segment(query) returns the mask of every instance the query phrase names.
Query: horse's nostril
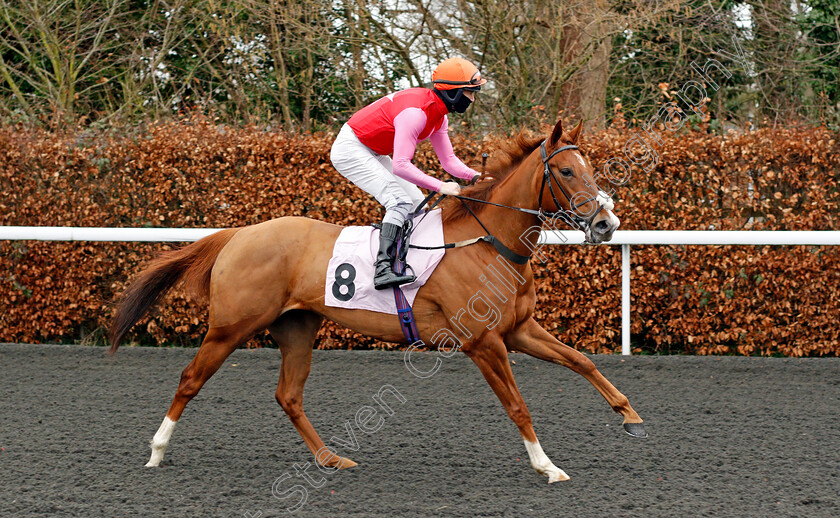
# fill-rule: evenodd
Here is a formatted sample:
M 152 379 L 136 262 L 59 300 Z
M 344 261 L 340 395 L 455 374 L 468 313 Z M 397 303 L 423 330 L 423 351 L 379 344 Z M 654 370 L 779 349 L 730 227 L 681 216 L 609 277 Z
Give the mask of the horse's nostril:
M 597 233 L 605 233 L 609 230 L 609 226 L 606 220 L 603 220 L 596 222 L 594 226 Z

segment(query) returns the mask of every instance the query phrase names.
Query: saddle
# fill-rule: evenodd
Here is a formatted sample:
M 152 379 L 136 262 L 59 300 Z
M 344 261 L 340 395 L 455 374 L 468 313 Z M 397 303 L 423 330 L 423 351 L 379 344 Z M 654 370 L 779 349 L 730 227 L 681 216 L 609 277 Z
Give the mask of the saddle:
M 406 226 L 395 249 L 395 268 L 410 268 L 416 277 L 415 281 L 399 287 L 403 297 L 397 300 L 390 290 L 375 290 L 373 282 L 375 256 L 379 250 L 378 230 L 372 226 L 350 226 L 343 229 L 334 245 L 333 253 L 327 268 L 325 283 L 325 306 L 349 309 L 363 309 L 388 314 L 398 314 L 413 302 L 419 290 L 431 276 L 444 255 L 443 231 L 440 210 L 434 210 L 419 216 L 424 218 L 418 227 L 419 219 L 415 218 L 413 227 Z
M 410 215 L 403 228 L 394 251 L 394 271 L 401 274 L 409 267 L 416 278 L 413 282 L 393 288 L 393 297 L 385 290 L 375 290 L 373 281 L 374 263 L 379 247 L 378 226 L 353 226 L 344 228 L 335 243 L 332 257 L 327 268 L 325 287 L 325 306 L 349 309 L 364 309 L 382 313 L 398 315 L 404 336 L 409 343 L 415 343 L 419 338 L 411 307 L 418 291 L 430 277 L 443 257 L 446 249 L 468 246 L 482 241 L 491 244 L 499 254 L 513 263 L 526 264 L 530 257 L 519 255 L 505 246 L 482 225 L 487 234 L 455 243 L 444 243 L 441 210 L 435 208 L 443 196 L 427 209 L 421 208 Z M 419 205 L 424 207 L 429 198 Z

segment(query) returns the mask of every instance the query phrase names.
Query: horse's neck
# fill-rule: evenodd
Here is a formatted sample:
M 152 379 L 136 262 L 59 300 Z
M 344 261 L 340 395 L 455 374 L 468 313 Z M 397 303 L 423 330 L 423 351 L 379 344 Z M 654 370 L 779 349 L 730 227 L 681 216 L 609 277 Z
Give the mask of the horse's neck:
M 503 244 L 518 254 L 528 256 L 534 248 L 538 234 L 532 228 L 541 224 L 536 216 L 508 208 L 486 205 L 478 214 L 478 217 L 490 233 L 500 240 Z M 535 192 L 535 183 L 530 174 L 535 168 L 533 155 L 524 161 L 495 188 L 489 201 L 510 207 L 534 209 L 537 207 L 539 193 Z M 458 222 L 457 229 L 453 229 L 459 236 L 459 240 L 486 234 L 482 225 L 471 216 Z

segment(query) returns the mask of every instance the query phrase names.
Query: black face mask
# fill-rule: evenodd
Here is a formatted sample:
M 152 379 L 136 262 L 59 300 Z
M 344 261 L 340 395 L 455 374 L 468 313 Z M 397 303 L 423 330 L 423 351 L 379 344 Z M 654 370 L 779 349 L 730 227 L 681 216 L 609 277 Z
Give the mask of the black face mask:
M 464 113 L 471 104 L 472 102 L 463 92 L 463 91 L 459 89 L 455 97 L 453 105 L 453 110 L 458 113 Z
M 450 112 L 464 113 L 472 102 L 464 93 L 461 88 L 455 90 L 454 95 L 450 94 L 451 91 L 440 90 L 434 89 L 435 93 L 441 98 Z

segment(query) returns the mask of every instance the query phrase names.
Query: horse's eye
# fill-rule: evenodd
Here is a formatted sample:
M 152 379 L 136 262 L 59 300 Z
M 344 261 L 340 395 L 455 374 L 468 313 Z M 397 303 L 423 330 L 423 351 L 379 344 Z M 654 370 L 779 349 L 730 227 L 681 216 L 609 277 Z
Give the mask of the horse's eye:
M 573 172 L 571 169 L 567 168 L 564 168 L 559 171 L 562 176 L 568 178 L 573 176 Z

